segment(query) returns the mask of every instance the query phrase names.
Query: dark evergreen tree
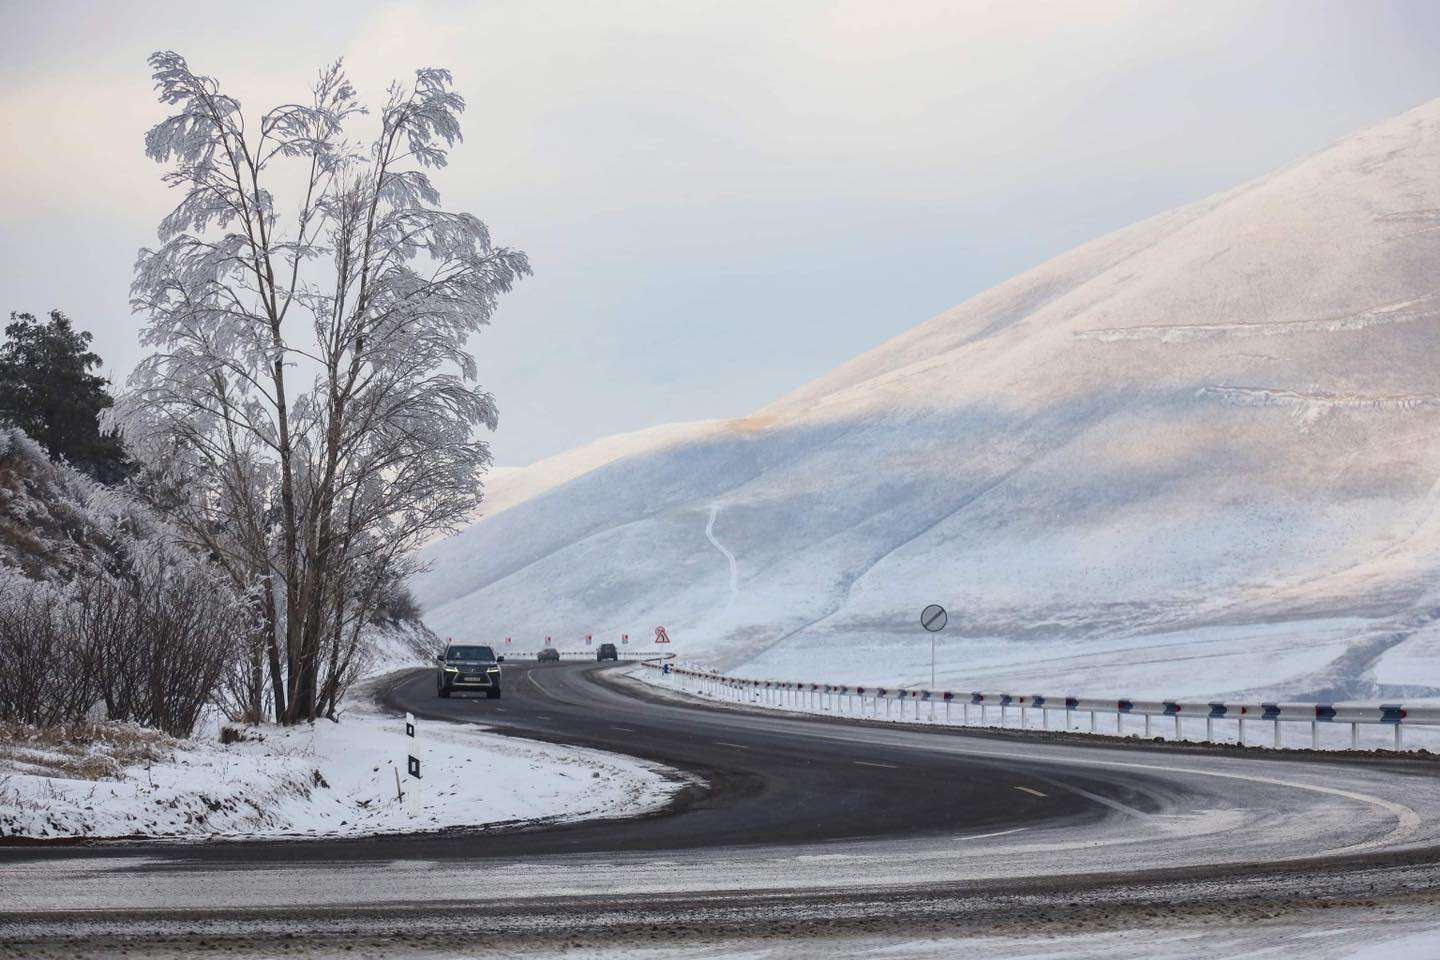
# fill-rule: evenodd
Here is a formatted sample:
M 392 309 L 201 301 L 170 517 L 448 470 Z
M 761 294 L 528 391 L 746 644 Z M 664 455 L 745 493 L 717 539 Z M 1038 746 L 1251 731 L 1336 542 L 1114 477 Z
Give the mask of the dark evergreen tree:
M 124 479 L 133 470 L 117 435 L 100 430 L 99 415 L 114 402 L 107 391 L 109 380 L 90 371 L 102 365 L 101 358 L 89 350 L 92 334 L 74 329 L 70 320 L 59 310 L 52 310 L 45 322 L 28 313 L 11 313 L 4 343 L 0 345 L 0 419 L 20 427 L 55 458 L 62 458 L 102 483 L 112 484 Z

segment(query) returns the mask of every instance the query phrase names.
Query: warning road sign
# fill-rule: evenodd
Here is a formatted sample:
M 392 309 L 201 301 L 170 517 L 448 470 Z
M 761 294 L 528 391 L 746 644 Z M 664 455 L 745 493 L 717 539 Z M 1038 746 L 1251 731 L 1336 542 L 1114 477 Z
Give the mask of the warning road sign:
M 655 630 L 655 641 L 657 644 L 666 643 L 670 643 L 671 641 L 663 626 L 657 626 Z

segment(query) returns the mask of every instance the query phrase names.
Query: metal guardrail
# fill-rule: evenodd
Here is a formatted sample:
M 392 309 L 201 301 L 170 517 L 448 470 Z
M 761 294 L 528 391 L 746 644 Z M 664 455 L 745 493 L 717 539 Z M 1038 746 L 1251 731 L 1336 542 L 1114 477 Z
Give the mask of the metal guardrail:
M 679 678 L 683 689 L 693 683 L 698 693 L 722 699 L 872 718 L 889 717 L 898 705 L 898 719 L 905 719 L 906 705 L 913 705 L 912 715 L 918 723 L 922 705 L 930 705 L 930 721 L 954 724 L 953 707 L 960 706 L 959 724 L 971 725 L 972 710 L 978 712 L 979 725 L 990 725 L 988 712 L 998 708 L 1000 726 L 1005 727 L 1014 712 L 1020 728 L 1030 728 L 1029 712 L 1039 710 L 1041 729 L 1050 730 L 1050 714 L 1062 710 L 1065 715 L 1065 730 L 1072 730 L 1074 714 L 1089 715 L 1089 733 L 1099 733 L 1097 715 L 1114 715 L 1114 735 L 1126 736 L 1125 723 L 1127 716 L 1143 717 L 1144 736 L 1151 737 L 1155 721 L 1173 721 L 1174 739 L 1182 739 L 1182 718 L 1206 719 L 1206 741 L 1213 741 L 1215 721 L 1237 720 L 1239 743 L 1247 743 L 1247 724 L 1266 723 L 1273 727 L 1273 747 L 1282 747 L 1281 723 L 1309 723 L 1312 749 L 1319 749 L 1321 724 L 1350 724 L 1350 748 L 1358 750 L 1360 724 L 1393 726 L 1394 748 L 1403 749 L 1403 730 L 1407 725 L 1440 726 L 1440 706 L 1395 704 L 1295 703 L 1233 703 L 1202 700 L 1149 700 L 979 692 L 929 691 L 924 689 L 737 678 L 689 665 L 672 665 L 669 672 Z M 944 718 L 936 718 L 936 706 L 944 704 Z
M 672 653 L 646 653 L 621 647 L 618 649 L 619 661 L 648 662 L 654 660 L 672 660 L 676 655 Z M 558 650 L 561 659 L 594 659 L 598 652 L 598 645 L 579 649 Z M 519 662 L 534 661 L 538 656 L 541 650 L 520 651 L 507 650 L 496 652 L 500 656 L 505 657 L 507 663 L 511 661 Z

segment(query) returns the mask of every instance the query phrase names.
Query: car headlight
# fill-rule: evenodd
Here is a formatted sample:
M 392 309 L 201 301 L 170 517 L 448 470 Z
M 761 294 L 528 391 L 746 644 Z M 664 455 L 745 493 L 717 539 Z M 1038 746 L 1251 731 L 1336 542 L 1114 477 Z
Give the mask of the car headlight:
M 452 673 L 459 673 L 459 669 L 455 667 L 448 667 L 448 666 L 444 668 L 445 672 Z
M 488 672 L 493 673 L 499 673 L 501 669 L 497 666 L 492 666 L 488 668 Z

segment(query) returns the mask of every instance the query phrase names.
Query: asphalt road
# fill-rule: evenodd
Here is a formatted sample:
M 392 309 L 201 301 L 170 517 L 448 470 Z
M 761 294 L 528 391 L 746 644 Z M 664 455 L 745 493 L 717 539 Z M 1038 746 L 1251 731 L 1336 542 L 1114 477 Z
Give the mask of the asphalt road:
M 429 718 L 483 723 L 498 731 L 620 752 L 663 763 L 703 780 L 705 787 L 687 791 L 668 815 L 630 823 L 607 822 L 525 835 L 473 837 L 448 849 L 455 855 L 667 849 L 984 833 L 1045 821 L 1063 823 L 1103 817 L 1107 808 L 1079 792 L 1052 790 L 1043 779 L 1047 770 L 1022 760 L 946 756 L 917 746 L 844 738 L 817 740 L 805 722 L 734 723 L 735 717 L 703 706 L 663 700 L 638 685 L 606 682 L 616 668 L 593 663 L 507 664 L 505 698 L 495 702 L 478 695 L 438 699 L 428 673 L 405 678 L 383 694 L 385 705 Z M 1085 772 L 1066 771 L 1078 786 L 1143 806 L 1150 800 L 1132 785 Z
M 1154 915 L 1157 908 L 1231 916 L 1315 903 L 1345 907 L 1387 896 L 1432 901 L 1440 890 L 1440 778 L 1428 760 L 1277 758 L 1252 752 L 1070 742 L 813 719 L 691 702 L 620 677 L 624 666 L 507 664 L 505 698 L 436 697 L 429 670 L 405 676 L 381 693 L 385 704 L 431 719 L 481 723 L 497 731 L 627 753 L 672 766 L 694 780 L 669 811 L 657 816 L 505 833 L 459 832 L 413 837 L 156 846 L 0 847 L 0 938 L 20 942 L 126 937 L 261 937 L 290 937 L 298 930 L 383 938 L 401 922 L 408 937 L 443 936 L 481 907 L 487 929 L 538 937 L 649 936 L 663 917 L 669 933 L 792 929 L 991 928 L 1043 913 L 1055 924 Z

